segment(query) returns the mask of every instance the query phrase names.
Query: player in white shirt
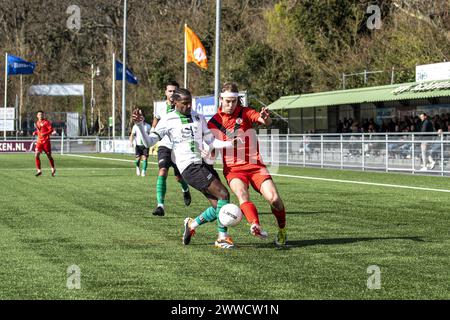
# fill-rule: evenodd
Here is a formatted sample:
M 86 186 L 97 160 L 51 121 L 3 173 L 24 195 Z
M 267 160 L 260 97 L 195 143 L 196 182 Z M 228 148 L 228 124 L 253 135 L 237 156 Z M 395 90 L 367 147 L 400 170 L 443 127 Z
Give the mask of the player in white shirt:
M 164 216 L 165 212 L 164 208 L 166 189 L 166 181 L 170 167 L 173 167 L 176 180 L 180 183 L 183 194 L 184 202 L 186 206 L 189 206 L 191 202 L 191 197 L 188 184 L 183 179 L 176 165 L 172 160 L 171 156 L 172 152 L 172 143 L 166 135 L 158 144 L 158 164 L 159 168 L 157 181 L 156 184 L 156 190 L 157 206 L 152 215 L 160 216 Z M 175 107 L 171 98 L 174 91 L 180 87 L 176 81 L 169 81 L 166 85 L 165 93 L 166 97 L 166 106 L 164 110 L 160 110 L 159 113 L 156 113 L 152 124 L 152 131 L 156 127 L 161 117 L 174 110 Z
M 143 140 L 142 135 L 136 124 L 134 125 L 131 133 L 129 138 L 130 142 L 135 148 L 135 158 L 136 172 L 137 176 L 145 177 L 148 164 L 149 148 L 146 147 Z M 151 126 L 147 123 L 144 123 L 144 129 L 146 134 L 150 134 L 151 130 Z M 142 159 L 142 172 L 140 169 L 140 165 Z
M 162 117 L 155 129 L 149 136 L 144 134 L 143 118 L 139 110 L 133 111 L 133 119 L 142 133 L 147 147 L 150 147 L 167 135 L 173 144 L 172 159 L 178 167 L 184 180 L 191 186 L 203 193 L 210 202 L 212 206 L 208 208 L 195 219 L 185 218 L 184 223 L 183 244 L 188 245 L 198 226 L 217 219 L 219 236 L 214 245 L 220 248 L 234 248 L 234 244 L 227 232 L 227 228 L 220 224 L 217 218 L 221 207 L 229 202 L 229 192 L 221 182 L 218 174 L 212 166 L 203 161 L 202 154 L 205 148 L 209 151 L 213 149 L 233 148 L 233 141 L 223 141 L 215 139 L 212 133 L 208 128 L 206 121 L 203 116 L 192 111 L 192 97 L 188 89 L 179 89 L 174 92 L 173 99 L 175 103 L 175 110 Z

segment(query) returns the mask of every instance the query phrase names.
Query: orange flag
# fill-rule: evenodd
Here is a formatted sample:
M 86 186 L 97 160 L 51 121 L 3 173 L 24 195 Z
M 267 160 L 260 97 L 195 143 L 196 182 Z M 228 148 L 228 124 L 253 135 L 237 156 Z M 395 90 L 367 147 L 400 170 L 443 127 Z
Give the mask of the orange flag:
M 207 60 L 206 51 L 203 45 L 198 37 L 190 28 L 185 25 L 186 53 L 186 63 L 193 62 L 202 68 L 207 69 L 208 65 Z

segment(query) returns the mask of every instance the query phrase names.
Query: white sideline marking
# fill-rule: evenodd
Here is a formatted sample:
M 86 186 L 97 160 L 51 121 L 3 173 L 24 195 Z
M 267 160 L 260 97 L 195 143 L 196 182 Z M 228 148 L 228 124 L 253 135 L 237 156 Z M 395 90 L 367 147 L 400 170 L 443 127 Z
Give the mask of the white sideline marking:
M 315 180 L 328 181 L 333 182 L 348 183 L 366 185 L 380 186 L 387 187 L 399 188 L 419 190 L 430 191 L 445 192 L 450 193 L 450 190 L 444 189 L 439 189 L 419 187 L 400 185 L 386 184 L 378 183 L 364 182 L 360 181 L 344 180 L 324 178 L 311 177 L 305 176 L 299 176 L 280 174 L 272 174 L 270 175 L 275 176 L 293 178 L 302 179 Z
M 57 172 L 64 171 L 87 171 L 106 170 L 133 170 L 133 168 L 127 168 L 121 167 L 123 168 L 118 167 L 118 168 L 113 167 L 109 168 L 101 168 L 89 167 L 85 167 L 83 168 L 58 168 Z M 2 171 L 36 171 L 36 169 L 34 168 L 24 168 L 18 169 L 8 168 L 6 169 L 0 169 L 0 173 Z M 43 172 L 48 171 L 50 171 L 50 168 L 46 168 L 48 169 L 43 169 Z
M 366 185 L 378 186 L 387 187 L 408 189 L 441 192 L 450 193 L 450 190 L 444 189 L 437 189 L 431 188 L 419 187 L 400 185 L 387 184 L 366 182 L 359 181 L 345 180 L 324 178 L 304 176 L 300 176 L 281 174 L 270 174 L 273 176 L 291 178 L 311 180 L 325 181 L 334 182 L 355 184 Z M 79 157 L 97 159 L 117 161 L 134 162 L 134 160 L 130 160 L 111 158 L 101 157 L 97 157 L 81 155 L 65 155 L 68 156 Z M 157 164 L 157 162 L 148 162 L 152 164 Z M 219 168 L 215 170 L 223 170 Z
M 114 158 L 98 157 L 82 155 L 70 154 L 62 154 L 65 156 L 79 157 L 84 158 L 96 159 L 109 160 L 125 162 L 134 162 L 134 160 L 120 159 Z

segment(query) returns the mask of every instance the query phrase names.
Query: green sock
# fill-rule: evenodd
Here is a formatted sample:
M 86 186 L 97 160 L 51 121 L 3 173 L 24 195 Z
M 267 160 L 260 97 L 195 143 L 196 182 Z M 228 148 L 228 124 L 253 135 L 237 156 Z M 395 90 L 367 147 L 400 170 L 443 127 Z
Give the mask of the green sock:
M 213 207 L 209 207 L 201 214 L 197 217 L 195 219 L 198 224 L 201 225 L 207 222 L 211 222 L 215 220 L 217 218 L 216 215 L 216 211 Z
M 167 177 L 162 176 L 158 176 L 157 181 L 156 187 L 157 195 L 157 199 L 158 205 L 160 204 L 164 204 L 164 202 L 166 191 L 166 181 Z
M 189 191 L 189 187 L 187 183 L 182 179 L 180 180 L 179 181 L 180 185 L 181 184 L 183 192 L 185 192 Z
M 148 161 L 147 160 L 143 160 L 143 171 L 146 171 L 147 169 Z
M 139 169 L 140 165 L 140 159 L 136 159 L 135 162 L 136 167 L 138 167 Z
M 215 209 L 216 215 L 216 217 L 218 217 L 220 210 L 224 205 L 229 203 L 229 200 L 218 200 L 217 204 L 217 208 Z M 228 228 L 222 225 L 219 221 L 219 219 L 217 219 L 218 232 L 227 233 Z

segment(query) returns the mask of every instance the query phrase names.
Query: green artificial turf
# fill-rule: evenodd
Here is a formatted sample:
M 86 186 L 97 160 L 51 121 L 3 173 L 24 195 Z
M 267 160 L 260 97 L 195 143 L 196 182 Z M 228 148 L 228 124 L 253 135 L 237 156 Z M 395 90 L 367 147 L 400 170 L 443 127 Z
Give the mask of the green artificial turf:
M 151 214 L 156 202 L 156 164 L 150 164 L 147 177 L 136 177 L 131 155 L 91 155 L 99 159 L 55 155 L 58 176 L 51 178 L 46 157 L 42 157 L 44 175 L 34 178 L 34 159 L 32 154 L 0 155 L 0 299 L 309 299 L 450 299 L 450 193 L 309 179 L 305 177 L 359 181 L 450 190 L 450 178 L 286 167 L 279 167 L 278 174 L 304 177 L 273 176 L 287 209 L 288 247 L 283 250 L 276 249 L 273 240 L 277 232 L 276 222 L 267 203 L 252 190 L 251 196 L 260 212 L 261 225 L 269 232 L 270 241 L 265 242 L 250 235 L 248 224 L 244 221 L 230 231 L 237 246 L 235 250 L 215 249 L 216 229 L 213 223 L 200 226 L 190 245 L 182 246 L 181 239 L 184 217 L 195 217 L 208 206 L 207 200 L 197 191 L 193 190 L 191 207 L 184 206 L 180 187 L 170 171 L 166 200 L 166 217 L 156 217 Z M 81 289 L 67 289 L 67 267 L 77 265 L 81 272 Z M 372 290 L 367 287 L 370 265 L 377 265 L 381 271 L 381 290 Z M 99 157 L 126 159 L 131 161 L 104 160 Z

